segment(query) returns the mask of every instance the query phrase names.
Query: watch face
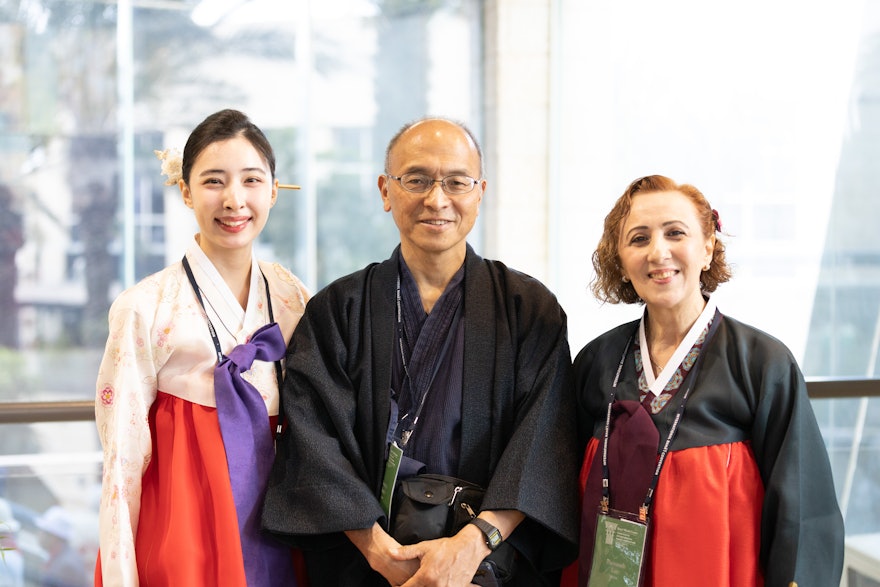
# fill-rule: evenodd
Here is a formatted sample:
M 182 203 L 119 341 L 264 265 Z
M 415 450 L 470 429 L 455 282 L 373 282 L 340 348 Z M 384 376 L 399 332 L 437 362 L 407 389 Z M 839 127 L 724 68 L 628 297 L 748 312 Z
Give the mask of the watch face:
M 494 551 L 502 542 L 502 538 L 499 530 L 484 520 L 476 518 L 470 521 L 479 528 L 486 538 L 486 543 L 489 548 Z

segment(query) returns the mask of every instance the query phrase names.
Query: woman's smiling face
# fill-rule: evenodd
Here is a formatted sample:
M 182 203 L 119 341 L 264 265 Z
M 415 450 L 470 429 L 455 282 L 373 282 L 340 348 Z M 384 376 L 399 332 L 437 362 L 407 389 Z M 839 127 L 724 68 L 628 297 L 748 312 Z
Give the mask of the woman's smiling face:
M 700 286 L 700 274 L 711 262 L 714 245 L 714 235 L 707 237 L 702 231 L 696 208 L 690 199 L 678 191 L 637 193 L 633 198 L 630 211 L 623 223 L 618 251 L 623 276 L 631 281 L 639 297 L 644 300 L 649 309 L 687 311 L 694 307 L 702 307 L 703 302 Z
M 277 187 L 267 163 L 260 153 L 246 138 L 240 136 L 231 139 L 214 142 L 206 147 L 197 157 L 193 165 L 188 185 L 181 180 L 180 186 L 185 204 L 193 209 L 200 231 L 199 244 L 210 259 L 234 251 L 249 250 L 253 242 L 260 233 L 268 220 L 269 212 L 277 196 Z

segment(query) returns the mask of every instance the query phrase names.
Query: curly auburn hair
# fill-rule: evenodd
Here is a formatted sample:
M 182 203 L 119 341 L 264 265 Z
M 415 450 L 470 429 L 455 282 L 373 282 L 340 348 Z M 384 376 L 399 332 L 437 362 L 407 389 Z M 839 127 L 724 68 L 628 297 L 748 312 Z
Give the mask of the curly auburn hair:
M 672 191 L 678 192 L 689 198 L 695 206 L 704 237 L 716 233 L 716 240 L 709 270 L 703 271 L 700 278 L 703 291 L 713 293 L 721 283 L 729 281 L 732 276 L 732 271 L 726 260 L 724 244 L 717 235 L 721 230 L 720 222 L 718 216 L 702 193 L 694 186 L 687 184 L 678 184 L 669 178 L 657 174 L 637 179 L 631 183 L 615 203 L 605 219 L 603 233 L 592 257 L 595 276 L 590 285 L 591 292 L 601 301 L 615 304 L 620 303 L 644 303 L 638 295 L 631 282 L 624 282 L 619 256 L 619 244 L 622 227 L 631 209 L 633 198 L 638 194 Z

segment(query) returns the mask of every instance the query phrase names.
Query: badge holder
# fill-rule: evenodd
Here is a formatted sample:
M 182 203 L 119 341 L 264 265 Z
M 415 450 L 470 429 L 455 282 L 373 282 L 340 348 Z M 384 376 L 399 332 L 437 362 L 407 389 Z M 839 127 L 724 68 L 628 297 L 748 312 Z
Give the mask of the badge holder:
M 588 583 L 589 587 L 636 587 L 642 584 L 644 574 L 649 524 L 646 507 L 641 507 L 639 515 L 608 508 L 608 502 L 604 499 L 599 509 L 591 570 Z
M 396 442 L 392 442 L 389 446 L 389 455 L 384 472 L 380 495 L 380 504 L 387 520 L 390 521 L 391 504 L 402 458 L 403 450 L 398 446 Z

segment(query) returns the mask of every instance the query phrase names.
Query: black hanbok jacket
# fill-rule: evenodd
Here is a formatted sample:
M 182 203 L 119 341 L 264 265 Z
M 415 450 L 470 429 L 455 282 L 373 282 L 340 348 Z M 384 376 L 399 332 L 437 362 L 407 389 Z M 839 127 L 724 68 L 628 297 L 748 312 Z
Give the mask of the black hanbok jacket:
M 792 580 L 802 587 L 831 587 L 839 584 L 842 569 L 844 528 L 835 492 L 828 455 L 797 363 L 785 345 L 768 334 L 716 311 L 712 330 L 701 351 L 701 365 L 693 382 L 691 372 L 681 386 L 693 386 L 654 497 L 653 543 L 647 585 L 754 585 L 758 580 L 741 575 L 743 567 L 756 568 L 768 586 L 787 586 Z M 639 326 L 637 320 L 608 331 L 584 347 L 573 363 L 582 444 L 601 447 L 609 391 L 623 352 Z M 616 398 L 639 401 L 638 375 L 631 349 L 622 368 Z M 680 390 L 659 413 L 650 416 L 664 443 L 684 393 Z M 751 494 L 750 502 L 733 502 L 731 497 Z M 653 474 L 656 455 L 651 455 L 649 477 Z M 747 532 L 730 534 L 732 528 L 746 528 Z M 751 552 L 751 561 L 736 561 Z M 597 511 L 583 504 L 585 514 Z M 711 547 L 729 542 L 726 548 Z M 588 489 L 597 481 L 590 479 Z

